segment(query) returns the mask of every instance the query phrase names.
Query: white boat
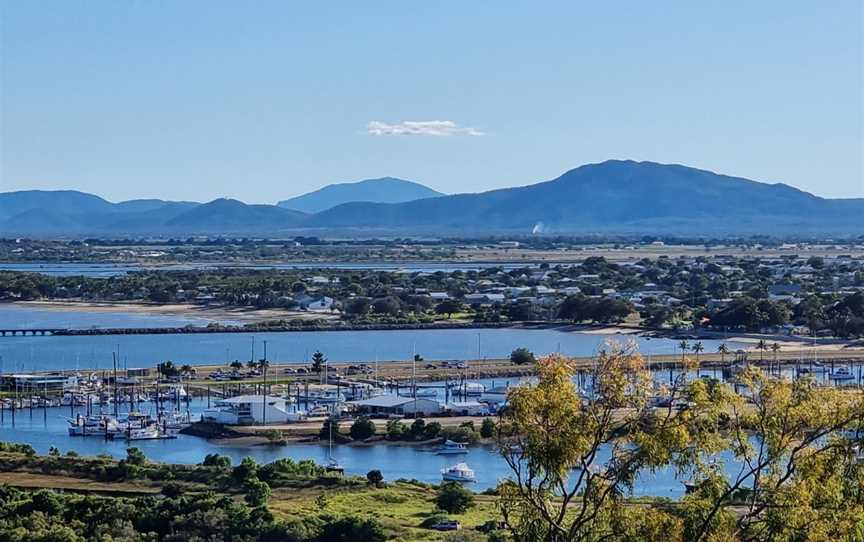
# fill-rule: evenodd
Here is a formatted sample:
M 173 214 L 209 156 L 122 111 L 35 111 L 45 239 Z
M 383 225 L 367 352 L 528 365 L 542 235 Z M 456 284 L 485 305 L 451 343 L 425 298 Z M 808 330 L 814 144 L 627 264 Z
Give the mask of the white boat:
M 459 463 L 441 471 L 443 480 L 446 481 L 469 482 L 476 482 L 475 472 L 469 468 L 467 464 L 463 463 Z
M 131 428 L 127 429 L 125 437 L 128 441 L 147 440 L 172 439 L 177 437 L 176 432 L 169 430 L 164 431 L 155 425 L 152 425 L 140 428 Z
M 852 373 L 849 368 L 845 367 L 841 367 L 833 371 L 830 375 L 831 380 L 854 380 L 855 377 Z
M 112 438 L 123 433 L 123 427 L 117 420 L 112 417 L 106 416 L 79 416 L 76 418 L 67 420 L 69 424 L 68 433 L 71 436 L 87 436 L 107 438 Z
M 451 455 L 468 453 L 468 450 L 465 444 L 456 442 L 450 440 L 446 440 L 436 453 L 439 455 Z
M 415 391 L 415 396 L 418 398 L 437 398 L 438 394 L 437 389 L 429 387 L 417 387 Z
M 483 384 L 476 382 L 467 382 L 462 386 L 458 389 L 466 395 L 475 397 L 480 396 L 484 393 L 486 388 Z

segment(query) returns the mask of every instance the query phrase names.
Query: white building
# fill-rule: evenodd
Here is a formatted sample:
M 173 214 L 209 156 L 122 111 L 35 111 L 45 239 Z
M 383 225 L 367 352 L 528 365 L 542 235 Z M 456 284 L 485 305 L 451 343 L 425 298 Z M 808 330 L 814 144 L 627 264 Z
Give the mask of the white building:
M 206 409 L 202 415 L 202 421 L 232 425 L 246 425 L 266 423 L 283 423 L 300 421 L 305 417 L 303 413 L 291 412 L 288 407 L 287 402 L 284 398 L 272 396 L 254 395 L 241 395 L 216 402 L 214 407 Z
M 447 404 L 446 407 L 452 414 L 464 416 L 486 416 L 490 415 L 489 407 L 485 404 L 477 401 L 462 401 L 460 402 L 452 402 Z
M 391 415 L 430 415 L 440 413 L 442 409 L 440 403 L 434 400 L 423 398 L 416 398 L 392 395 L 382 395 L 363 400 L 348 402 L 360 413 L 366 414 Z

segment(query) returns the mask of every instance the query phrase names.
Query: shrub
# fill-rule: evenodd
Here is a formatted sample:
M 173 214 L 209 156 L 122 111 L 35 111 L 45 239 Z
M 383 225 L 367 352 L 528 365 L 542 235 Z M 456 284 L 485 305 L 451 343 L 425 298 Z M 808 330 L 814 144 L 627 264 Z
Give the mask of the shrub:
M 440 435 L 443 439 L 451 440 L 456 442 L 471 443 L 471 444 L 476 443 L 479 439 L 479 434 L 471 428 L 465 427 L 449 427 L 441 430 Z
M 231 466 L 231 460 L 229 457 L 218 454 L 207 454 L 204 459 L 201 465 L 211 467 L 227 468 Z
M 351 438 L 355 440 L 364 440 L 374 435 L 376 431 L 375 423 L 366 417 L 360 417 L 351 425 L 350 432 Z
M 490 418 L 485 418 L 481 424 L 480 433 L 481 437 L 486 438 L 490 438 L 494 436 L 496 426 L 494 421 Z
M 335 542 L 340 541 L 363 542 L 384 542 L 387 538 L 383 528 L 379 522 L 375 519 L 368 519 L 348 516 L 329 520 L 323 526 L 319 534 L 314 540 L 317 542 Z
M 413 439 L 420 438 L 424 433 L 426 424 L 424 419 L 418 417 L 412 424 L 410 428 L 410 432 Z
M 376 485 L 376 486 L 382 483 L 384 479 L 383 475 L 380 470 L 374 469 L 367 473 L 366 477 L 370 484 Z
M 518 348 L 511 352 L 510 359 L 511 362 L 518 365 L 527 364 L 531 364 L 536 363 L 536 359 L 533 353 L 526 348 Z
M 474 506 L 474 494 L 457 482 L 446 482 L 440 486 L 435 501 L 438 508 L 449 513 L 458 514 L 463 513 Z
M 405 435 L 407 430 L 404 424 L 399 420 L 389 420 L 386 427 L 387 438 L 391 440 L 401 440 Z
M 127 456 L 126 460 L 128 464 L 139 466 L 145 464 L 147 460 L 145 455 L 140 449 L 135 447 L 127 448 Z
M 182 495 L 182 488 L 179 484 L 175 483 L 168 483 L 163 486 L 161 492 L 164 496 L 170 499 L 175 499 Z
M 258 465 L 254 459 L 250 457 L 245 457 L 238 466 L 234 467 L 232 472 L 232 476 L 236 482 L 244 483 L 251 479 L 256 478 L 257 480 Z
M 424 439 L 431 439 L 436 438 L 441 435 L 442 427 L 440 423 L 436 422 L 432 422 L 426 425 L 423 433 Z
M 271 488 L 267 483 L 255 478 L 250 478 L 245 483 L 245 488 L 246 494 L 245 499 L 248 504 L 252 506 L 262 506 L 266 504 L 271 494 Z

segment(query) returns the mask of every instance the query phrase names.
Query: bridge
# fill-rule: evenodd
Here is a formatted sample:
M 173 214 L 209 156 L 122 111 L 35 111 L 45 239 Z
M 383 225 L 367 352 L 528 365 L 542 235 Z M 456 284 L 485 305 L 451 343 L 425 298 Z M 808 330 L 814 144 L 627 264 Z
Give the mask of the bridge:
M 20 329 L 0 329 L 0 336 L 34 336 L 57 335 L 67 333 L 68 329 L 58 328 L 28 328 L 24 329 L 18 328 Z

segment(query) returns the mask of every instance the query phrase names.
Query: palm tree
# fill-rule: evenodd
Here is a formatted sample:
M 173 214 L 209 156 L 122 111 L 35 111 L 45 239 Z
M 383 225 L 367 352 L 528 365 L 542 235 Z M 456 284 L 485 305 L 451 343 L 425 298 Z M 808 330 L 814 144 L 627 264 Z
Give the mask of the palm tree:
M 696 361 L 698 365 L 699 359 L 699 353 L 703 351 L 704 351 L 704 347 L 701 341 L 697 341 L 692 347 L 693 352 L 696 354 Z
M 726 344 L 724 343 L 723 343 L 718 346 L 717 351 L 721 356 L 721 365 L 725 365 L 725 355 L 729 353 L 729 350 Z
M 685 357 L 685 352 L 689 349 L 689 345 L 687 341 L 686 340 L 682 340 L 678 345 L 682 352 L 682 364 L 684 363 Z
M 778 354 L 782 347 L 777 342 L 773 342 L 770 347 L 773 353 L 774 364 L 777 369 L 778 375 L 780 371 L 779 369 Z
M 760 351 L 760 366 L 764 360 L 764 352 L 769 349 L 767 343 L 764 339 L 760 339 L 756 345 L 756 349 Z

